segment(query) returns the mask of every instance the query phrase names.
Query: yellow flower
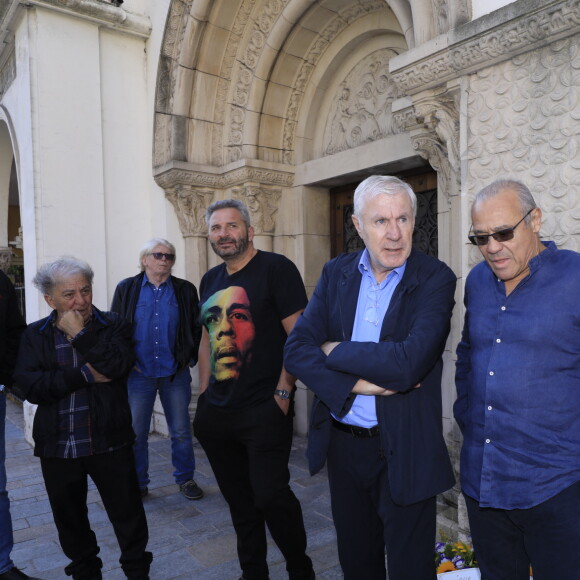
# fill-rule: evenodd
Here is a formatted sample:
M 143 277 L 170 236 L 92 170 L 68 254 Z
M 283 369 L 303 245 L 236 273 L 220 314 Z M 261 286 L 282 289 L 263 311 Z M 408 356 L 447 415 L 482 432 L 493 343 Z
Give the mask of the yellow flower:
M 437 568 L 436 572 L 438 574 L 446 572 L 453 571 L 457 570 L 457 569 L 451 561 L 447 560 L 448 561 L 443 561 Z

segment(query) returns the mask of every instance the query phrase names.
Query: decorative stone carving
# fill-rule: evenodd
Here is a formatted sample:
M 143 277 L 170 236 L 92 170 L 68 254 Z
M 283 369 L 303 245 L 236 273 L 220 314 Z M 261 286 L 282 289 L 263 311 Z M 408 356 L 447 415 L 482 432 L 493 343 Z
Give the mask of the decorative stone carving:
M 391 105 L 397 94 L 396 86 L 390 81 L 388 73 L 388 61 L 397 54 L 391 49 L 382 49 L 366 57 L 354 67 L 344 80 L 331 106 L 324 133 L 323 146 L 325 155 L 330 155 L 374 141 L 396 132 L 393 120 Z
M 155 176 L 156 183 L 167 192 L 181 185 L 191 187 L 205 187 L 215 189 L 224 189 L 230 187 L 240 186 L 245 183 L 250 182 L 279 187 L 292 187 L 294 179 L 294 173 L 249 166 L 244 166 L 224 173 L 208 173 L 192 170 L 173 168 L 165 171 Z
M 580 3 L 576 0 L 551 1 L 534 12 L 525 13 L 528 5 L 516 3 L 496 11 L 496 17 L 500 18 L 505 13 L 509 19 L 482 33 L 475 23 L 471 23 L 449 33 L 449 48 L 423 59 L 418 62 L 393 71 L 393 79 L 403 93 L 408 94 L 430 88 L 462 75 L 477 71 L 486 66 L 512 58 L 516 54 L 527 53 L 532 46 L 543 46 L 557 39 L 576 34 L 580 20 Z M 513 16 L 513 11 L 521 10 L 521 14 Z
M 436 26 L 437 34 L 443 34 L 449 31 L 449 27 L 448 0 L 432 0 L 433 12 L 435 16 L 436 20 Z
M 166 191 L 166 196 L 174 206 L 181 230 L 184 237 L 199 236 L 205 236 L 207 232 L 207 227 L 205 221 L 205 211 L 212 201 L 215 192 L 208 190 L 202 190 L 186 185 L 180 184 Z
M 447 198 L 460 193 L 459 121 L 458 94 L 453 92 L 441 93 L 429 91 L 414 99 L 413 106 L 399 111 L 395 115 L 395 123 L 409 133 L 413 147 L 421 157 L 427 160 L 438 173 L 438 189 L 446 194 Z
M 578 125 L 580 118 L 580 34 L 511 59 L 493 67 L 486 68 L 471 76 L 469 82 L 469 97 L 467 105 L 468 129 L 467 149 L 469 173 L 469 193 L 472 197 L 483 187 L 500 176 L 516 177 L 527 184 L 544 213 L 542 235 L 569 249 L 580 251 L 580 198 Z
M 455 172 L 459 172 L 460 167 L 459 144 L 459 128 L 458 107 L 455 99 L 447 97 L 439 98 L 419 100 L 414 106 L 417 115 L 423 122 L 427 128 L 436 133 L 440 141 L 445 146 L 445 152 L 451 167 Z
M 245 202 L 250 212 L 252 224 L 257 235 L 262 235 L 273 236 L 275 232 L 275 216 L 278 210 L 278 205 L 281 195 L 281 190 L 262 187 L 263 186 L 249 185 L 242 187 L 237 187 L 232 189 L 232 194 L 234 198 Z
M 243 134 L 245 123 L 245 105 L 248 101 L 253 81 L 254 72 L 269 34 L 280 16 L 288 0 L 267 0 L 264 4 L 250 34 L 246 33 L 246 45 L 232 80 L 234 84 L 227 139 L 227 162 L 233 162 L 243 158 L 243 149 L 241 145 L 244 141 Z M 282 138 L 284 149 L 280 154 L 279 162 L 292 163 L 292 151 L 297 117 L 304 91 L 317 62 L 334 38 L 345 28 L 357 19 L 379 10 L 383 11 L 387 9 L 386 0 L 364 0 L 366 2 L 353 4 L 344 9 L 328 22 L 310 47 L 296 76 L 285 119 Z
M 282 155 L 282 162 L 289 164 L 293 163 L 294 135 L 300 108 L 304 95 L 305 88 L 318 61 L 322 56 L 325 50 L 342 31 L 358 19 L 372 13 L 386 10 L 387 6 L 384 0 L 368 0 L 363 3 L 349 5 L 328 22 L 320 32 L 318 38 L 313 42 L 304 58 L 294 84 L 285 117 L 282 140 L 284 148 Z M 340 93 L 337 98 L 341 97 Z
M 230 111 L 230 124 L 227 141 L 228 149 L 228 162 L 233 162 L 241 159 L 242 155 L 243 130 L 245 121 L 245 110 L 244 106 L 248 101 L 255 68 L 257 65 L 268 35 L 287 2 L 280 0 L 269 0 L 264 2 L 258 17 L 254 22 L 249 34 L 245 31 L 245 35 L 248 39 L 245 46 L 233 80 L 234 86 L 232 97 L 233 101 Z

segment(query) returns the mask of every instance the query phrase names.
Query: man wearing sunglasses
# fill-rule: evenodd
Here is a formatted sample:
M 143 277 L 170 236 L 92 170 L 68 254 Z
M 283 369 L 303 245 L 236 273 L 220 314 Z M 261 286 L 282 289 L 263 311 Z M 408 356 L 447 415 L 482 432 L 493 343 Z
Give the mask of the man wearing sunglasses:
M 128 319 L 133 325 L 133 332 L 137 362 L 129 377 L 128 390 L 134 429 L 136 434 L 135 451 L 138 480 L 143 498 L 148 494 L 149 474 L 148 437 L 155 399 L 158 393 L 164 411 L 171 440 L 173 474 L 183 496 L 191 501 L 203 498 L 203 492 L 194 479 L 195 461 L 190 419 L 188 410 L 191 399 L 191 377 L 189 368 L 196 364 L 201 331 L 199 321 L 198 294 L 194 285 L 188 281 L 175 277 L 171 273 L 175 260 L 175 247 L 165 239 L 151 239 L 141 249 L 139 261 L 141 273 L 119 283 L 114 294 L 111 309 Z
M 542 242 L 539 237 L 542 215 L 527 186 L 515 180 L 499 180 L 482 189 L 475 198 L 471 211 L 472 225 L 469 240 L 478 247 L 485 260 L 473 268 L 466 280 L 464 330 L 457 352 L 455 416 L 464 436 L 461 458 L 461 485 L 466 501 L 474 546 L 484 580 L 528 580 L 530 563 L 536 580 L 577 576 L 577 555 L 580 544 L 580 309 L 577 302 L 580 289 L 580 254 L 566 250 L 559 250 L 553 242 Z

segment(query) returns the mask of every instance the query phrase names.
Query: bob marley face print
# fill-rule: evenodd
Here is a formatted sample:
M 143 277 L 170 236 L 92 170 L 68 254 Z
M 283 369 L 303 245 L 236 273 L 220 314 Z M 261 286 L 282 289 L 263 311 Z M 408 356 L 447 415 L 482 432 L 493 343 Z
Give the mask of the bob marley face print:
M 204 304 L 202 308 L 202 320 L 209 334 L 211 352 L 210 357 L 211 371 L 216 381 L 238 379 L 243 366 L 249 362 L 251 357 L 251 348 L 255 335 L 255 328 L 250 308 L 250 302 L 245 289 L 239 286 L 231 286 L 212 295 Z

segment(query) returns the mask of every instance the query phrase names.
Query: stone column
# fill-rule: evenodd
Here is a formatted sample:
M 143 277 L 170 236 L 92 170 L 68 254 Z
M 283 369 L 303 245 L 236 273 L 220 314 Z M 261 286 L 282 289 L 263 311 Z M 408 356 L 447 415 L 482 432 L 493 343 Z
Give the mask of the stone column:
M 186 184 L 180 183 L 166 190 L 166 196 L 173 205 L 175 209 L 182 233 L 185 239 L 186 278 L 198 286 L 201 278 L 208 268 L 207 243 L 207 227 L 205 221 L 205 211 L 212 201 L 215 191 Z

